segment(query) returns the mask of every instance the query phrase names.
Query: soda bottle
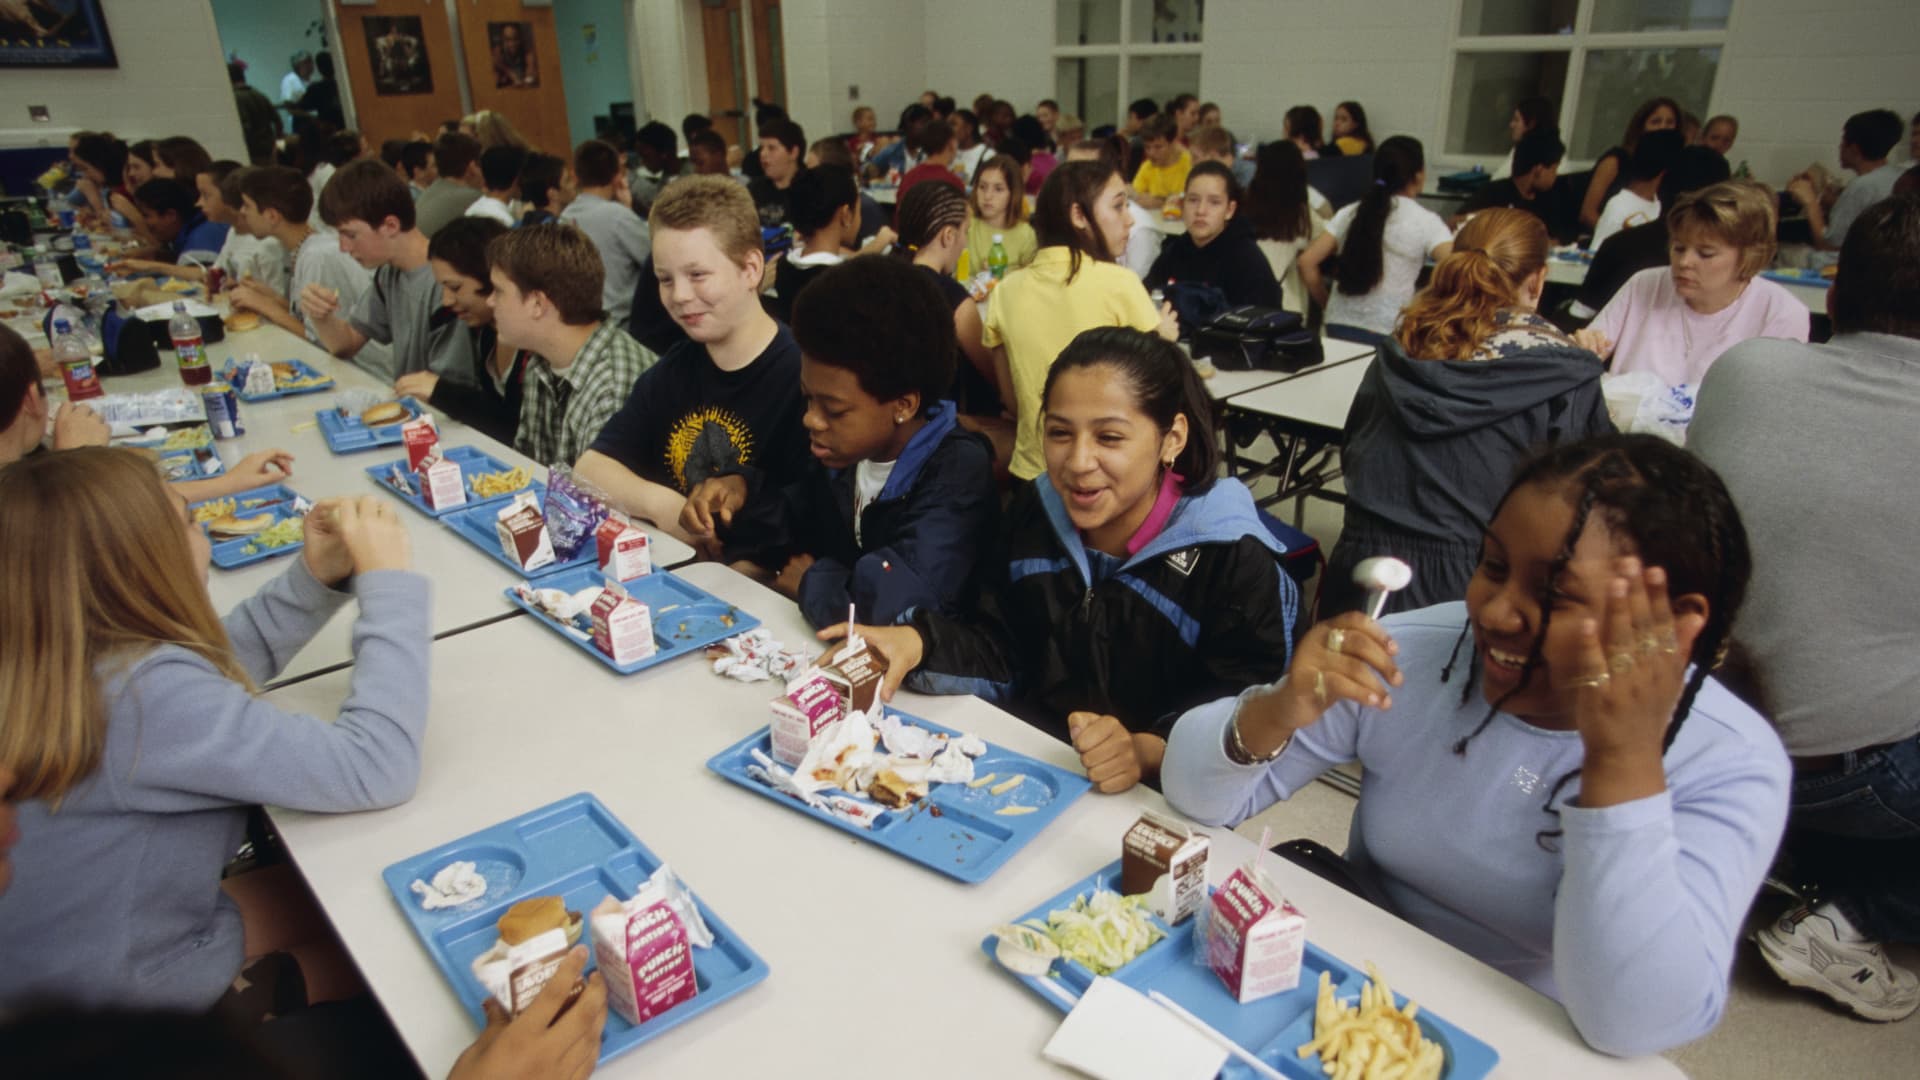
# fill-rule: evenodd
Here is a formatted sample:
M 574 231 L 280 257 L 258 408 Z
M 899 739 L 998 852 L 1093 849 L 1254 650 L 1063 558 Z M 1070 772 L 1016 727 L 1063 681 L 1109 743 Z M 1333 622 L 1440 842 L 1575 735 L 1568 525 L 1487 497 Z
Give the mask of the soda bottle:
M 988 268 L 993 278 L 997 281 L 1003 278 L 1007 269 L 1009 260 L 1003 242 L 1003 234 L 993 234 L 992 243 L 988 256 Z
M 175 301 L 173 305 L 174 313 L 169 322 L 169 330 L 183 382 L 187 385 L 202 385 L 211 382 L 212 374 L 206 353 L 202 330 L 197 319 L 188 312 L 184 301 Z
M 57 319 L 54 324 L 54 336 L 53 353 L 65 383 L 69 401 L 76 402 L 103 396 L 91 349 L 85 334 L 75 331 L 68 319 Z

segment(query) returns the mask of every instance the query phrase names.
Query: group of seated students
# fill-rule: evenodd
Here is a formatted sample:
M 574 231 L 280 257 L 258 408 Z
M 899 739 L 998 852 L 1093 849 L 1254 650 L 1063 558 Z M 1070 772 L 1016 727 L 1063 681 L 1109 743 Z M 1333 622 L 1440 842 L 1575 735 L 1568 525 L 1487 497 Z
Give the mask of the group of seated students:
M 1552 239 L 1540 214 L 1492 204 L 1455 232 L 1420 203 L 1424 149 L 1405 135 L 1372 142 L 1363 110 L 1343 102 L 1335 133 L 1372 155 L 1370 191 L 1326 220 L 1313 197 L 1298 136 L 1262 147 L 1245 190 L 1203 125 L 1189 94 L 1142 128 L 1145 163 L 1129 171 L 1125 140 L 1065 146 L 1027 213 L 1020 117 L 971 120 L 996 149 L 958 176 L 902 184 L 892 224 L 863 238 L 860 190 L 843 143 L 810 148 L 791 120 L 768 118 L 755 181 L 651 158 L 644 219 L 618 148 L 590 139 L 566 162 L 523 151 L 516 173 L 460 131 L 440 134 L 426 169 L 359 156 L 334 164 L 319 192 L 297 167 L 234 168 L 201 192 L 249 236 L 291 255 L 284 286 L 245 272 L 233 300 L 599 490 L 609 501 L 790 596 L 823 641 L 859 632 L 889 661 L 882 692 L 978 693 L 1070 745 L 1100 792 L 1153 783 L 1193 819 L 1233 825 L 1345 762 L 1367 770 L 1349 849 L 1316 869 L 1561 1002 L 1587 1042 L 1611 1054 L 1659 1052 L 1706 1034 L 1721 1017 L 1742 922 L 1775 858 L 1822 891 L 1758 935 L 1773 970 L 1876 1020 L 1902 1019 L 1920 1005 L 1920 985 L 1878 943 L 1916 938 L 1913 787 L 1920 735 L 1910 714 L 1920 599 L 1902 571 L 1909 512 L 1884 464 L 1918 451 L 1907 417 L 1920 402 L 1920 199 L 1900 194 L 1851 210 L 1832 290 L 1833 343 L 1810 347 L 1806 308 L 1756 273 L 1771 261 L 1778 208 L 1757 183 L 1729 180 L 1718 150 L 1641 155 L 1667 125 L 1656 102 L 1617 167 L 1625 191 L 1662 207 L 1600 245 L 1625 283 L 1571 336 L 1538 312 Z M 255 803 L 344 812 L 396 804 L 413 794 L 428 711 L 426 582 L 388 499 L 325 499 L 285 572 L 222 620 L 205 592 L 207 543 L 185 503 L 289 476 L 290 455 L 256 454 L 217 481 L 170 485 L 83 409 L 50 410 L 31 349 L 0 328 L 0 542 L 18 554 L 0 624 L 0 765 L 21 831 L 1 917 L 0 1011 L 48 1002 L 204 1010 L 232 1001 L 234 979 L 298 895 L 219 879 Z M 1329 332 L 1378 345 L 1347 425 L 1347 520 L 1322 584 L 1321 621 L 1300 631 L 1300 594 L 1246 486 L 1223 476 L 1212 401 L 1177 341 L 1183 327 L 1121 261 L 1140 199 L 1180 195 L 1188 233 L 1165 246 L 1149 280 L 1211 284 L 1237 303 L 1325 302 Z M 349 599 L 358 603 L 351 693 L 332 723 L 282 712 L 257 691 Z M 1614 432 L 1599 385 L 1607 362 L 1699 388 L 1696 450 Z M 497 1017 L 456 1076 L 516 1028 L 530 1055 L 558 1055 L 599 1034 L 598 987 L 565 1034 Z M 1415 568 L 1383 622 L 1359 614 L 1351 569 L 1378 554 Z M 1806 492 L 1820 491 L 1868 535 L 1840 559 L 1801 536 Z M 1551 186 L 1558 138 L 1538 123 L 1515 135 L 1513 198 Z M 425 227 L 421 208 L 454 168 L 474 198 L 529 205 L 516 227 L 489 206 Z M 340 991 L 323 940 L 287 938 L 317 1000 Z M 999 245 L 1010 265 L 982 302 L 959 279 Z M 951 172 L 959 137 L 935 132 L 908 150 Z M 1848 123 L 1852 161 L 1885 160 L 1879 128 Z M 770 261 L 763 229 L 775 210 L 801 243 Z

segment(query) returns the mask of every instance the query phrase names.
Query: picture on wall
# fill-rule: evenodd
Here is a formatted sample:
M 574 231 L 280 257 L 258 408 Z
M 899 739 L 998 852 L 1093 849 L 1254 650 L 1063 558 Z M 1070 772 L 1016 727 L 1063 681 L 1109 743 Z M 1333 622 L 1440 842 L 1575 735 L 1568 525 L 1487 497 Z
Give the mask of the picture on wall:
M 488 22 L 488 36 L 497 88 L 535 88 L 540 84 L 531 23 L 522 21 Z
M 101 9 L 101 0 L 0 0 L 0 67 L 118 67 L 117 59 Z
M 362 16 L 376 95 L 430 94 L 433 90 L 432 72 L 424 44 L 421 18 L 417 16 Z

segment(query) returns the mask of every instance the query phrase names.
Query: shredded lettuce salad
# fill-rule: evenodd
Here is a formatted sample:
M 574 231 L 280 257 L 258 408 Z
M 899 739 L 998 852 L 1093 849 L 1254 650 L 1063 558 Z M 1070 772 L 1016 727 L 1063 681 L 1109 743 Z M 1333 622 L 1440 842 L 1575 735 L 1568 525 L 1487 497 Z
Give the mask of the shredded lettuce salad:
M 1065 958 L 1079 963 L 1100 975 L 1109 975 L 1140 955 L 1166 935 L 1150 917 L 1146 896 L 1123 897 L 1108 890 L 1077 897 L 1068 908 L 1050 911 L 1045 925 L 1034 919 L 1024 924 L 1044 932 L 1060 949 Z

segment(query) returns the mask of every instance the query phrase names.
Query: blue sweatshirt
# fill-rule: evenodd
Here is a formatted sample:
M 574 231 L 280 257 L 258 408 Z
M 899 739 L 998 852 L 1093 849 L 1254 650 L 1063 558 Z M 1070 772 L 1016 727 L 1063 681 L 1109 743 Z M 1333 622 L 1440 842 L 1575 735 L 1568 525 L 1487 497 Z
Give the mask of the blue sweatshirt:
M 1503 712 L 1458 756 L 1451 745 L 1486 717 L 1487 703 L 1477 689 L 1462 706 L 1461 684 L 1474 659 L 1469 649 L 1449 685 L 1438 678 L 1465 620 L 1464 604 L 1451 603 L 1386 618 L 1406 681 L 1387 713 L 1339 701 L 1268 765 L 1239 766 L 1227 758 L 1223 741 L 1240 699 L 1224 699 L 1193 709 L 1177 721 L 1161 771 L 1165 796 L 1180 811 L 1208 824 L 1234 824 L 1287 797 L 1336 764 L 1360 761 L 1365 777 L 1345 856 L 1360 876 L 1378 886 L 1403 918 L 1561 1002 L 1585 1040 L 1602 1052 L 1630 1056 L 1664 1051 L 1707 1033 L 1722 1017 L 1738 932 L 1784 831 L 1790 775 L 1788 757 L 1767 722 L 1715 681 L 1706 681 L 1666 758 L 1667 792 L 1598 810 L 1578 807 L 1578 778 L 1563 789 L 1557 818 L 1541 810 L 1550 787 L 1583 760 L 1578 732 L 1544 730 Z M 1538 830 L 1564 828 L 1554 853 L 1535 843 Z
M 410 798 L 417 782 L 428 701 L 429 582 L 415 572 L 381 571 L 352 579 L 361 612 L 355 625 L 351 690 L 334 722 L 283 712 L 184 648 L 164 645 L 99 667 L 108 733 L 102 763 L 53 810 L 41 800 L 21 804 L 12 888 L 0 898 L 0 1011 L 17 1010 L 39 999 L 89 1007 L 206 1009 L 224 993 L 244 962 L 241 914 L 220 889 L 221 870 L 242 844 L 248 806 L 263 803 L 319 812 L 376 809 Z M 225 621 L 236 657 L 252 678 L 263 683 L 282 667 L 349 597 L 321 585 L 296 557 L 285 572 L 239 606 Z

